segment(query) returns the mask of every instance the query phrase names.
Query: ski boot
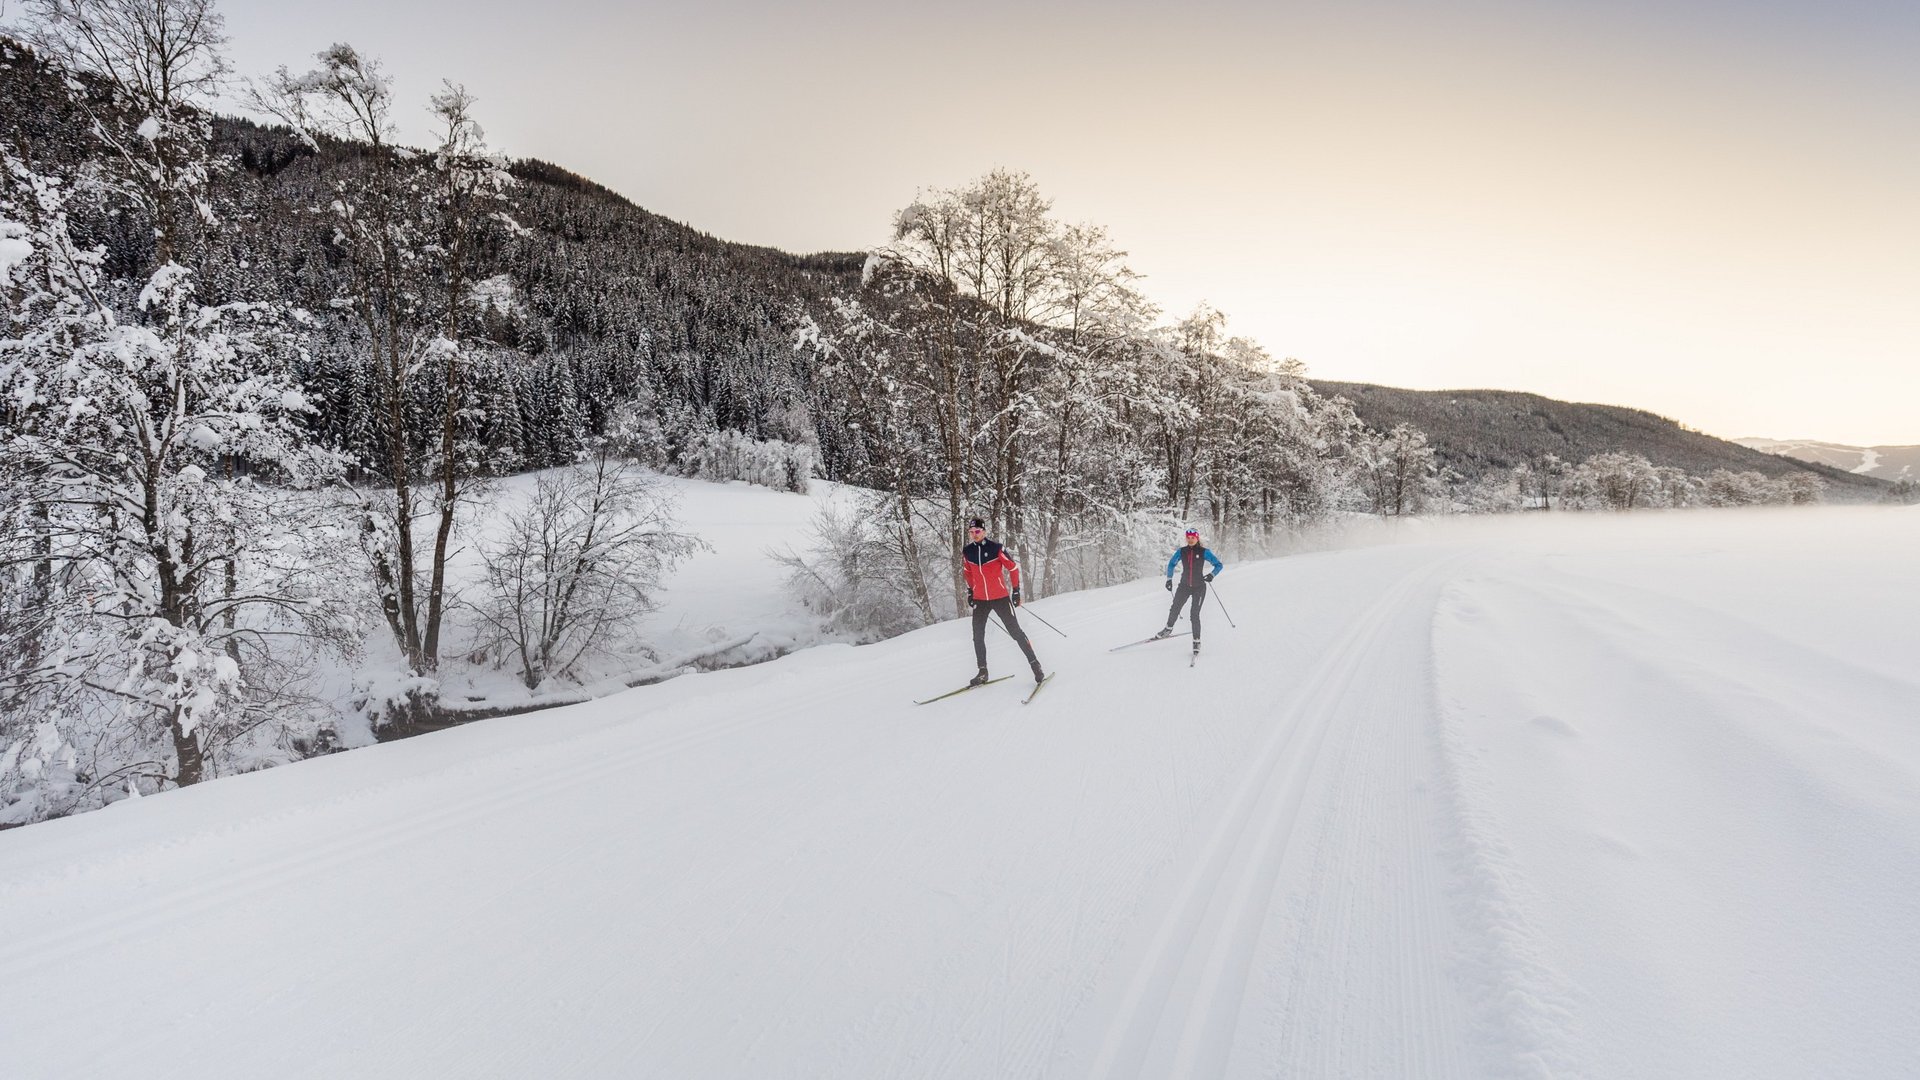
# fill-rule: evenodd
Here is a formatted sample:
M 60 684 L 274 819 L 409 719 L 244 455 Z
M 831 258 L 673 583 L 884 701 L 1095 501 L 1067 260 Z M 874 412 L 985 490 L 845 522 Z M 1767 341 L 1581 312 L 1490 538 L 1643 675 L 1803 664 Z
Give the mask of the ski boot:
M 1037 661 L 1032 664 L 1031 668 L 1036 684 L 1038 684 L 1045 681 L 1046 675 L 1039 663 Z
M 969 688 L 981 686 L 985 684 L 989 681 L 988 669 L 982 667 L 974 677 L 967 684 Z
M 1153 635 L 1150 640 L 1164 639 L 1170 637 L 1173 631 L 1171 626 L 1162 629 Z

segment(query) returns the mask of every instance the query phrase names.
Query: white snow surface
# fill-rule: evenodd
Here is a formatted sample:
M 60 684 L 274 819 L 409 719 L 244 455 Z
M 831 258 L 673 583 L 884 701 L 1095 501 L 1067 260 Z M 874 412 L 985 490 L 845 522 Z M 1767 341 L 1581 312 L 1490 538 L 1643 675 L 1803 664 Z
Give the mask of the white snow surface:
M 0 833 L 0 1066 L 9 1079 L 139 1074 L 145 1077 L 1876 1077 L 1911 1075 L 1920 1047 L 1920 515 L 1860 508 L 1411 523 L 1399 542 L 1228 566 L 1206 618 L 1206 651 L 1191 669 L 1183 639 L 1107 652 L 1160 626 L 1167 598 L 1157 579 L 1033 604 L 1067 639 L 1028 621 L 1043 660 L 1061 674 L 1027 707 L 1021 678 L 920 708 L 909 702 L 959 685 L 973 665 L 963 621 L 862 648 L 822 645 L 761 666 L 689 676 L 575 707 L 497 719 Z M 1014 647 L 994 632 L 995 672 L 1020 672 Z

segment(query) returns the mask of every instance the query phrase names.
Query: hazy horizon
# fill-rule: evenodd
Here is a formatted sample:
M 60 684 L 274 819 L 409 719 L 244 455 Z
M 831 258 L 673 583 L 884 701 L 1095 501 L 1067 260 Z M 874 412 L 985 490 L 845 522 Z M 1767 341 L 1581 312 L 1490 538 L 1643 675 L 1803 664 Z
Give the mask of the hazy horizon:
M 576 171 L 654 211 L 725 239 L 795 251 L 860 250 L 885 240 L 892 213 L 925 188 L 959 186 L 999 165 L 1032 173 L 1063 219 L 1106 225 L 1169 318 L 1207 300 L 1277 356 L 1299 357 L 1316 378 L 1430 389 L 1492 388 L 1646 409 L 1723 438 L 1809 439 L 1866 446 L 1919 444 L 1920 155 L 1910 122 L 1920 101 L 1920 12 L 1875 3 L 1533 4 L 1362 3 L 1331 12 L 1297 5 L 982 4 L 965 10 L 845 1 L 808 10 L 750 0 L 657 12 L 588 0 L 525 8 L 492 2 L 346 0 L 326 7 L 223 0 L 235 66 L 246 77 L 307 65 L 316 49 L 344 40 L 381 59 L 395 78 L 403 137 L 425 141 L 425 97 L 446 77 L 469 86 L 494 146 Z

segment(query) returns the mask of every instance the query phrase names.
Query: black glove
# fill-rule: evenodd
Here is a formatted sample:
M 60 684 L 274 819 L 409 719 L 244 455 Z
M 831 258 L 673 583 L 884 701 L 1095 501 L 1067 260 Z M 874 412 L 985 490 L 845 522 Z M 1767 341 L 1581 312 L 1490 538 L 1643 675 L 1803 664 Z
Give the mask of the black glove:
M 967 594 L 967 604 L 970 610 L 977 605 L 977 601 L 972 590 L 969 587 Z
M 1020 588 L 1016 587 L 1011 591 L 1011 597 L 1013 605 L 1017 607 L 1021 605 L 1022 601 L 1022 596 Z
M 1211 583 L 1213 581 L 1215 576 L 1215 572 L 1209 572 L 1204 575 L 1204 581 Z
M 1165 580 L 1165 589 L 1168 591 L 1172 591 L 1174 587 L 1173 581 L 1170 577 Z

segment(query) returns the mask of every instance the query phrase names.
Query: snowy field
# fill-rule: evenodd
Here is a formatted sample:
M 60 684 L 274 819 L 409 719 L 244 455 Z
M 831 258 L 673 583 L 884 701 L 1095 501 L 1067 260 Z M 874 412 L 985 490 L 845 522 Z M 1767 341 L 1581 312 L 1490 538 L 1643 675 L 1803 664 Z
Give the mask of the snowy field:
M 958 685 L 972 669 L 965 623 L 951 622 L 871 647 L 821 646 L 760 666 L 691 676 L 568 709 L 511 717 L 152 797 L 0 835 L 0 1076 L 43 1077 L 1443 1077 L 1885 1077 L 1915 1074 L 1920 1037 L 1920 511 L 1826 510 L 1419 522 L 1399 542 L 1228 567 L 1212 610 L 1198 667 L 1176 640 L 1109 654 L 1160 625 L 1167 597 L 1155 579 L 1036 604 L 1069 638 L 1032 627 L 1043 660 L 1062 675 L 1028 707 L 1018 679 L 918 709 L 908 702 Z M 995 633 L 996 672 L 1018 672 L 1014 647 Z

